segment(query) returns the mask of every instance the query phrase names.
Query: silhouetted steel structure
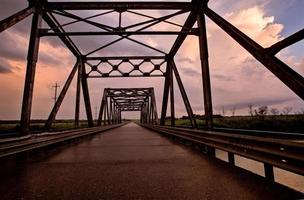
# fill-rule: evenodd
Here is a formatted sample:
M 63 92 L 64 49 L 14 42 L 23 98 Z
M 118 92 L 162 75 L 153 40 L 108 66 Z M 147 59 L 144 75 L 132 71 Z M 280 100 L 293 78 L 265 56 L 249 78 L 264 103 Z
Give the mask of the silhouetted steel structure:
M 165 121 L 169 92 L 171 97 L 171 118 L 174 119 L 174 100 L 173 79 L 175 75 L 192 126 L 197 127 L 190 104 L 174 61 L 174 57 L 180 48 L 187 35 L 196 35 L 199 39 L 200 52 L 204 97 L 204 104 L 207 127 L 211 129 L 213 125 L 212 115 L 212 104 L 209 69 L 205 16 L 206 15 L 227 33 L 300 97 L 304 100 L 304 78 L 297 73 L 275 56 L 280 50 L 303 39 L 304 33 L 303 29 L 268 48 L 264 48 L 250 38 L 209 8 L 207 0 L 193 0 L 189 2 L 70 2 L 49 2 L 45 0 L 29 0 L 29 7 L 0 22 L 0 30 L 2 31 L 12 26 L 33 13 L 32 26 L 28 54 L 28 60 L 22 107 L 21 122 L 21 131 L 24 135 L 29 132 L 30 120 L 35 73 L 35 69 L 38 56 L 40 38 L 44 36 L 58 36 L 67 47 L 75 56 L 77 60 L 46 123 L 46 129 L 50 128 L 74 76 L 78 70 L 76 104 L 75 123 L 78 127 L 79 117 L 80 88 L 82 87 L 87 117 L 89 126 L 93 126 L 93 121 L 87 79 L 92 78 L 119 77 L 144 77 L 161 76 L 165 77 L 165 81 L 160 124 L 164 125 Z M 95 57 L 91 54 L 125 39 L 162 54 L 162 56 L 139 56 Z M 83 35 L 115 35 L 120 37 L 88 53 L 83 54 L 69 36 L 81 36 Z M 149 45 L 131 38 L 132 35 L 177 35 L 176 41 L 168 53 Z M 113 27 L 90 19 L 114 12 L 119 13 L 119 27 Z M 81 31 L 73 32 L 65 31 L 64 27 L 78 22 L 82 22 L 97 27 L 100 31 Z M 148 20 L 122 27 L 122 17 L 125 12 L 148 18 Z M 145 30 L 162 22 L 180 27 L 180 31 L 145 31 Z M 159 17 L 153 17 L 139 12 L 136 10 L 172 10 L 176 12 Z M 97 10 L 102 12 L 85 18 L 71 12 L 75 10 Z M 183 25 L 168 21 L 171 18 L 185 13 L 189 13 Z M 124 71 L 119 68 L 122 63 L 129 63 L 134 68 L 129 71 Z M 63 16 L 74 20 L 64 24 L 59 24 L 58 16 Z M 143 71 L 140 66 L 147 62 L 153 65 L 153 70 Z M 105 63 L 113 68 L 107 72 L 103 72 L 98 68 Z M 46 29 L 41 27 L 43 19 L 50 28 Z M 98 65 L 90 64 L 91 60 L 99 61 Z M 86 72 L 85 64 L 90 66 L 90 71 Z M 112 64 L 112 60 L 120 61 L 119 64 Z M 140 64 L 135 64 L 133 60 L 139 60 Z M 157 64 L 153 60 L 161 60 Z M 197 27 L 192 26 L 197 22 Z M 171 120 L 172 126 L 175 120 Z M 167 65 L 162 69 L 162 65 Z
M 76 73 L 77 73 L 77 85 L 75 115 L 75 126 L 79 126 L 79 111 L 81 87 L 83 94 L 87 118 L 89 126 L 93 126 L 93 120 L 89 93 L 88 78 L 137 77 L 164 77 L 165 79 L 161 112 L 160 125 L 165 125 L 169 97 L 170 95 L 171 125 L 174 126 L 175 120 L 173 78 L 175 77 L 183 99 L 192 127 L 198 127 L 191 106 L 174 60 L 176 54 L 188 35 L 198 36 L 200 54 L 204 99 L 205 118 L 207 128 L 211 130 L 213 126 L 213 117 L 208 55 L 205 15 L 214 22 L 268 69 L 296 94 L 304 100 L 304 78 L 275 56 L 281 50 L 303 39 L 304 35 L 304 29 L 267 48 L 261 46 L 208 7 L 208 0 L 193 0 L 189 2 L 72 2 L 49 2 L 45 0 L 29 0 L 29 7 L 0 22 L 0 31 L 3 31 L 29 16 L 33 14 L 31 32 L 28 52 L 26 73 L 22 106 L 21 121 L 21 134 L 28 134 L 30 130 L 30 121 L 36 64 L 38 57 L 40 37 L 56 36 L 61 40 L 77 59 L 76 63 L 66 81 L 44 127 L 48 130 L 54 121 L 61 104 Z M 152 120 L 153 124 L 158 124 L 155 99 L 153 89 L 106 89 L 103 95 L 98 124 L 107 123 L 117 123 L 121 121 L 121 111 L 141 110 L 141 122 L 146 123 Z M 214 155 L 214 148 L 223 148 L 229 152 L 229 161 L 234 164 L 234 153 L 240 154 L 244 151 L 243 155 L 264 162 L 266 177 L 273 179 L 273 164 L 289 170 L 302 173 L 297 167 L 303 164 L 303 157 L 285 153 L 285 147 L 279 150 L 275 148 L 262 151 L 254 140 L 253 145 L 258 153 L 245 153 L 243 142 L 237 149 L 229 144 L 225 138 L 219 142 L 217 138 L 210 141 L 195 135 L 200 138 L 201 142 L 207 147 L 209 154 Z M 113 57 L 103 56 L 94 56 L 94 53 L 123 40 L 127 40 L 143 47 L 154 51 L 157 55 L 153 56 L 140 55 L 136 56 L 117 56 Z M 70 36 L 97 36 L 111 35 L 118 36 L 118 38 L 85 54 L 79 50 Z M 169 52 L 165 52 L 150 45 L 132 38 L 135 35 L 173 35 L 178 36 Z M 117 28 L 100 22 L 92 21 L 93 18 L 105 15 L 118 12 L 119 22 Z M 122 19 L 124 12 L 147 18 L 148 20 L 122 27 Z M 79 22 L 86 23 L 98 29 L 98 31 L 66 31 L 65 27 Z M 164 31 L 146 30 L 162 22 L 179 27 L 179 31 L 168 30 Z M 170 10 L 173 12 L 160 17 L 154 17 L 137 10 Z M 168 20 L 171 18 L 182 14 L 188 14 L 183 26 Z M 82 17 L 70 11 L 80 11 L 83 10 L 94 10 L 99 12 L 91 16 Z M 273 158 L 269 152 L 279 156 L 292 155 L 281 161 L 276 161 L 267 157 L 267 155 Z M 59 15 L 73 20 L 62 25 L 58 20 Z M 193 135 L 183 135 L 178 137 L 185 139 L 192 137 L 191 141 L 199 141 Z M 127 71 L 120 66 L 126 64 L 130 65 L 132 69 Z M 145 64 L 152 66 L 150 70 L 142 69 Z M 45 21 L 49 28 L 42 28 L 42 21 Z M 102 69 L 104 65 L 111 67 L 107 72 Z M 136 98 L 132 99 L 130 94 L 135 94 Z M 142 98 L 139 92 L 145 93 Z M 271 140 L 267 145 L 275 143 Z M 93 60 L 98 64 L 92 64 Z M 244 142 L 253 138 L 247 138 Z M 251 146 L 248 151 L 252 150 Z
M 121 123 L 122 121 L 121 117 L 121 113 L 125 111 L 140 111 L 140 119 L 141 123 L 158 124 L 158 119 L 156 103 L 155 96 L 153 88 L 105 88 L 103 93 L 97 125 L 101 126 L 103 121 L 105 126 L 107 124 L 112 124 Z

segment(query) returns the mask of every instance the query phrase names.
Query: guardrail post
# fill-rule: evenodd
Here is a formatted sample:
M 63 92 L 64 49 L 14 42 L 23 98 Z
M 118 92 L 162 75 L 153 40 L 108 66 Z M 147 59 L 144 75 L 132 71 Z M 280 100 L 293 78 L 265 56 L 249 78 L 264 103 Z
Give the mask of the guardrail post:
M 212 157 L 215 157 L 216 155 L 215 148 L 210 146 L 207 146 L 207 154 Z
M 274 175 L 273 166 L 271 164 L 265 163 L 264 164 L 264 171 L 266 179 L 271 180 L 269 181 L 274 181 Z
M 234 153 L 228 152 L 228 161 L 231 165 L 235 165 L 235 158 Z

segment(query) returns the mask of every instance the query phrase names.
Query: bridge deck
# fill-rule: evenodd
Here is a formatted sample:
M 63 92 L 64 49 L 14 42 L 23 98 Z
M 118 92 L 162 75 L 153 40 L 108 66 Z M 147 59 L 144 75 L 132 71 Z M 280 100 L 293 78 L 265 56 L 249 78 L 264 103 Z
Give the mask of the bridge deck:
M 13 161 L 0 167 L 0 189 L 1 199 L 295 199 L 299 194 L 287 188 L 277 184 L 273 184 L 258 176 L 237 168 L 229 166 L 221 161 L 202 156 L 188 148 L 178 145 L 155 133 L 131 123 L 123 127 L 118 128 L 82 141 L 78 143 L 30 156 L 26 159 L 22 158 L 17 162 Z

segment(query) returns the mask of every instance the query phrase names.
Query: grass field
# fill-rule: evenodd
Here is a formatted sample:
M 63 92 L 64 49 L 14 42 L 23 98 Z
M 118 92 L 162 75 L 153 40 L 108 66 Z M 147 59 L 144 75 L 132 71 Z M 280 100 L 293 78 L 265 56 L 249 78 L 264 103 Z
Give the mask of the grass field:
M 214 128 L 225 128 L 244 129 L 255 130 L 274 131 L 285 132 L 304 133 L 304 115 L 286 115 L 282 116 L 267 116 L 263 117 L 257 116 L 240 116 L 230 117 L 214 118 Z M 176 126 L 190 126 L 190 121 L 187 119 L 176 119 Z M 197 121 L 199 128 L 204 128 L 205 124 L 204 120 L 198 118 Z M 166 125 L 170 125 L 170 119 L 166 120 Z
M 255 130 L 274 131 L 285 132 L 304 133 L 304 115 L 286 115 L 270 116 L 268 115 L 263 117 L 259 116 L 246 116 L 224 117 L 218 117 L 214 118 L 214 128 L 225 128 L 242 129 Z M 0 134 L 12 132 L 16 132 L 19 128 L 19 121 L 13 121 L 15 120 L 8 121 L 2 120 L 4 121 L 0 121 Z M 52 127 L 52 131 L 61 130 L 72 129 L 74 128 L 74 124 L 73 120 L 57 120 Z M 31 131 L 37 132 L 42 131 L 44 126 L 45 120 L 32 120 Z M 191 122 L 187 119 L 176 119 L 176 126 L 182 126 L 189 127 Z M 203 119 L 197 119 L 197 121 L 199 128 L 205 127 L 205 123 Z M 80 127 L 88 127 L 87 122 L 84 120 L 80 120 Z M 170 119 L 166 119 L 166 125 L 170 125 Z
M 17 132 L 20 126 L 20 125 L 19 121 L 13 120 L 2 120 L 4 121 L 0 121 L 0 133 Z M 57 120 L 56 123 L 54 123 L 51 130 L 53 131 L 58 130 L 74 129 L 74 121 L 72 120 Z M 42 131 L 45 123 L 45 120 L 33 120 L 31 123 L 31 130 L 35 132 L 38 131 L 36 132 Z M 79 125 L 79 127 L 86 127 L 88 126 L 86 121 L 84 120 L 80 120 Z

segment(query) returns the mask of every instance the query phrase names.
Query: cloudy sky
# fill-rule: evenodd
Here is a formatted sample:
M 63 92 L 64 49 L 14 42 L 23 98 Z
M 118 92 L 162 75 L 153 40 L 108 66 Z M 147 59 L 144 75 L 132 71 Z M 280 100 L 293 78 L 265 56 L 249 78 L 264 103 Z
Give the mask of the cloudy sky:
M 213 103 L 215 113 L 221 113 L 224 107 L 227 116 L 231 114 L 231 109 L 235 107 L 237 115 L 247 114 L 248 103 L 257 107 L 264 105 L 277 108 L 281 110 L 287 106 L 293 107 L 293 112 L 304 110 L 304 103 L 282 83 L 212 22 L 207 18 L 208 39 Z M 213 9 L 264 47 L 270 46 L 304 27 L 303 13 L 304 1 L 300 0 L 250 0 L 246 1 L 224 0 L 210 0 L 209 7 Z M 26 59 L 31 16 L 12 28 L 0 33 L 0 90 L 1 94 L 0 103 L 0 119 L 18 119 L 20 115 L 25 73 Z M 53 105 L 52 95 L 54 91 L 52 86 L 57 81 L 61 89 L 76 60 L 60 41 L 54 37 L 43 37 L 41 41 L 39 59 L 37 66 L 33 105 L 32 118 L 46 118 Z M 188 36 L 175 59 L 195 114 L 203 114 L 203 98 L 197 39 L 197 36 Z M 154 87 L 156 91 L 157 105 L 160 111 L 164 80 L 161 78 L 114 78 L 110 79 L 89 79 L 91 101 L 94 115 L 95 115 L 95 108 L 99 108 L 101 98 L 104 87 Z M 300 74 L 304 76 L 304 42 L 302 41 L 281 51 L 277 56 Z M 127 40 L 93 54 L 96 55 L 159 55 L 159 53 L 139 46 Z M 111 36 L 71 37 L 84 54 L 116 38 Z M 162 37 L 156 36 L 134 36 L 133 38 L 147 43 L 152 46 L 168 52 L 174 41 L 175 37 L 169 36 Z M 73 118 L 74 112 L 76 85 L 74 80 L 58 114 L 58 118 Z M 26 7 L 27 0 L 1 0 L 0 15 L 0 20 Z M 118 17 L 117 12 L 90 20 L 114 26 L 118 26 Z M 145 18 L 132 14 L 123 13 L 122 25 L 124 26 L 145 20 Z M 175 82 L 176 110 L 178 116 L 185 115 L 185 110 L 176 84 Z M 76 23 L 70 26 L 65 26 L 66 30 L 82 31 L 96 30 L 96 28 L 80 23 Z M 147 30 L 178 30 L 178 27 L 162 23 Z M 157 17 L 173 12 L 147 11 L 146 14 Z M 91 11 L 87 12 L 72 12 L 85 17 L 99 13 L 102 11 Z M 183 24 L 186 14 L 171 19 L 172 22 Z M 72 20 L 55 15 L 62 24 Z M 138 113 L 124 115 L 130 117 L 137 117 Z M 86 117 L 82 104 L 81 117 Z

